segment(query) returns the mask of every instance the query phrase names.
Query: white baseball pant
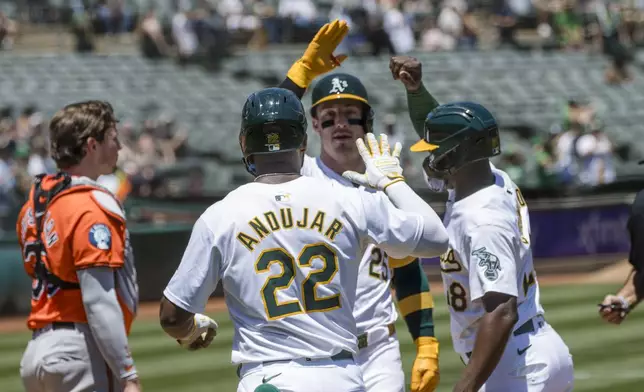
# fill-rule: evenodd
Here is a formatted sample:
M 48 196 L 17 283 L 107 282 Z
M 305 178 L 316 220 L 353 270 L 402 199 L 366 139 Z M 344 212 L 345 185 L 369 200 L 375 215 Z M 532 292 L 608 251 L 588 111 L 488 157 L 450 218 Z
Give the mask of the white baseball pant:
M 345 359 L 312 359 L 302 358 L 300 359 L 244 364 L 239 368 L 239 382 L 237 392 L 254 392 L 257 387 L 265 383 L 271 384 L 281 392 L 325 392 L 332 391 L 355 392 L 366 392 L 360 371 L 353 358 Z
M 479 392 L 501 392 L 510 391 L 533 392 L 570 392 L 573 388 L 574 380 L 573 361 L 569 349 L 560 336 L 545 320 L 542 316 L 536 316 L 515 330 L 508 341 L 506 348 L 498 365 Z M 467 354 L 462 354 L 461 357 L 466 364 L 469 358 Z M 533 323 L 531 328 L 528 323 Z
M 360 367 L 367 392 L 405 392 L 405 378 L 402 363 L 399 343 L 393 326 L 376 327 L 366 333 L 366 346 L 360 349 L 357 358 L 357 362 Z M 365 344 L 364 339 L 359 339 L 359 343 Z

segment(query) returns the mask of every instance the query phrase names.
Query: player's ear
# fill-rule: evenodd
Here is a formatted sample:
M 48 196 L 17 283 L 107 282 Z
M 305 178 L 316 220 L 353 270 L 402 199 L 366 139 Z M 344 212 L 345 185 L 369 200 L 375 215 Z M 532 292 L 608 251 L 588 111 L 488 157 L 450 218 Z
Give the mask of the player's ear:
M 95 151 L 97 148 L 97 142 L 95 138 L 91 137 L 89 137 L 86 142 L 85 151 L 87 153 L 91 151 Z

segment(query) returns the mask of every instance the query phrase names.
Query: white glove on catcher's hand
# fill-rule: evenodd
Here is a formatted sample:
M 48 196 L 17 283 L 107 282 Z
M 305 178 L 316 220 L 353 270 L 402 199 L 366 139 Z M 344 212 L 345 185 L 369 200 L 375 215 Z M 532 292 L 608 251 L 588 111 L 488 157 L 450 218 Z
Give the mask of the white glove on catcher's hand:
M 356 144 L 359 152 L 366 166 L 366 172 L 362 174 L 352 171 L 345 171 L 342 176 L 355 183 L 370 188 L 383 191 L 390 185 L 397 182 L 404 181 L 400 164 L 399 158 L 402 148 L 401 143 L 397 142 L 392 153 L 390 153 L 390 148 L 386 134 L 380 134 L 380 144 L 379 146 L 375 136 L 371 133 L 366 133 L 366 138 L 369 145 L 369 150 L 362 139 L 357 139 Z
M 190 334 L 185 338 L 176 340 L 181 346 L 191 351 L 208 347 L 211 343 L 216 335 L 216 331 L 219 325 L 214 320 L 207 316 L 202 314 L 196 314 L 193 316 L 194 328 Z

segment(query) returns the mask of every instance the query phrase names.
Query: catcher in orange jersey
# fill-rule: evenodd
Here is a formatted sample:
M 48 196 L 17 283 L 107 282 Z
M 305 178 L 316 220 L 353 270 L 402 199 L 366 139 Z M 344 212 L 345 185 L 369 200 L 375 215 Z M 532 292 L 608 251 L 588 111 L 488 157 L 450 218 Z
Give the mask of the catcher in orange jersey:
M 61 171 L 54 175 L 38 176 L 20 213 L 16 228 L 26 271 L 33 278 L 31 308 L 27 324 L 33 333 L 22 358 L 20 372 L 25 389 L 29 392 L 52 391 L 140 391 L 138 376 L 128 346 L 127 336 L 136 313 L 138 298 L 135 270 L 123 208 L 109 191 L 95 182 L 98 176 L 114 172 L 120 146 L 112 107 L 107 102 L 89 101 L 66 106 L 55 115 L 50 124 L 51 154 Z

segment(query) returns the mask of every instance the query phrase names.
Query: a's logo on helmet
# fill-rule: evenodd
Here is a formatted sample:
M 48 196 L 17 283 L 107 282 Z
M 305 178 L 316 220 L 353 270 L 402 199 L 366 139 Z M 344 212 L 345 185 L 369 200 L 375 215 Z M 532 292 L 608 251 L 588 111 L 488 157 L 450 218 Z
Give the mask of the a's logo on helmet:
M 279 139 L 279 134 L 275 133 L 270 133 L 268 134 L 267 135 L 267 143 L 270 144 L 279 144 L 280 140 Z
M 270 133 L 266 135 L 267 142 L 265 145 L 268 149 L 270 151 L 279 151 L 280 149 L 280 141 L 279 134 L 275 133 Z
M 348 86 L 348 82 L 337 77 L 334 77 L 331 81 L 332 87 L 329 93 L 342 93 Z

